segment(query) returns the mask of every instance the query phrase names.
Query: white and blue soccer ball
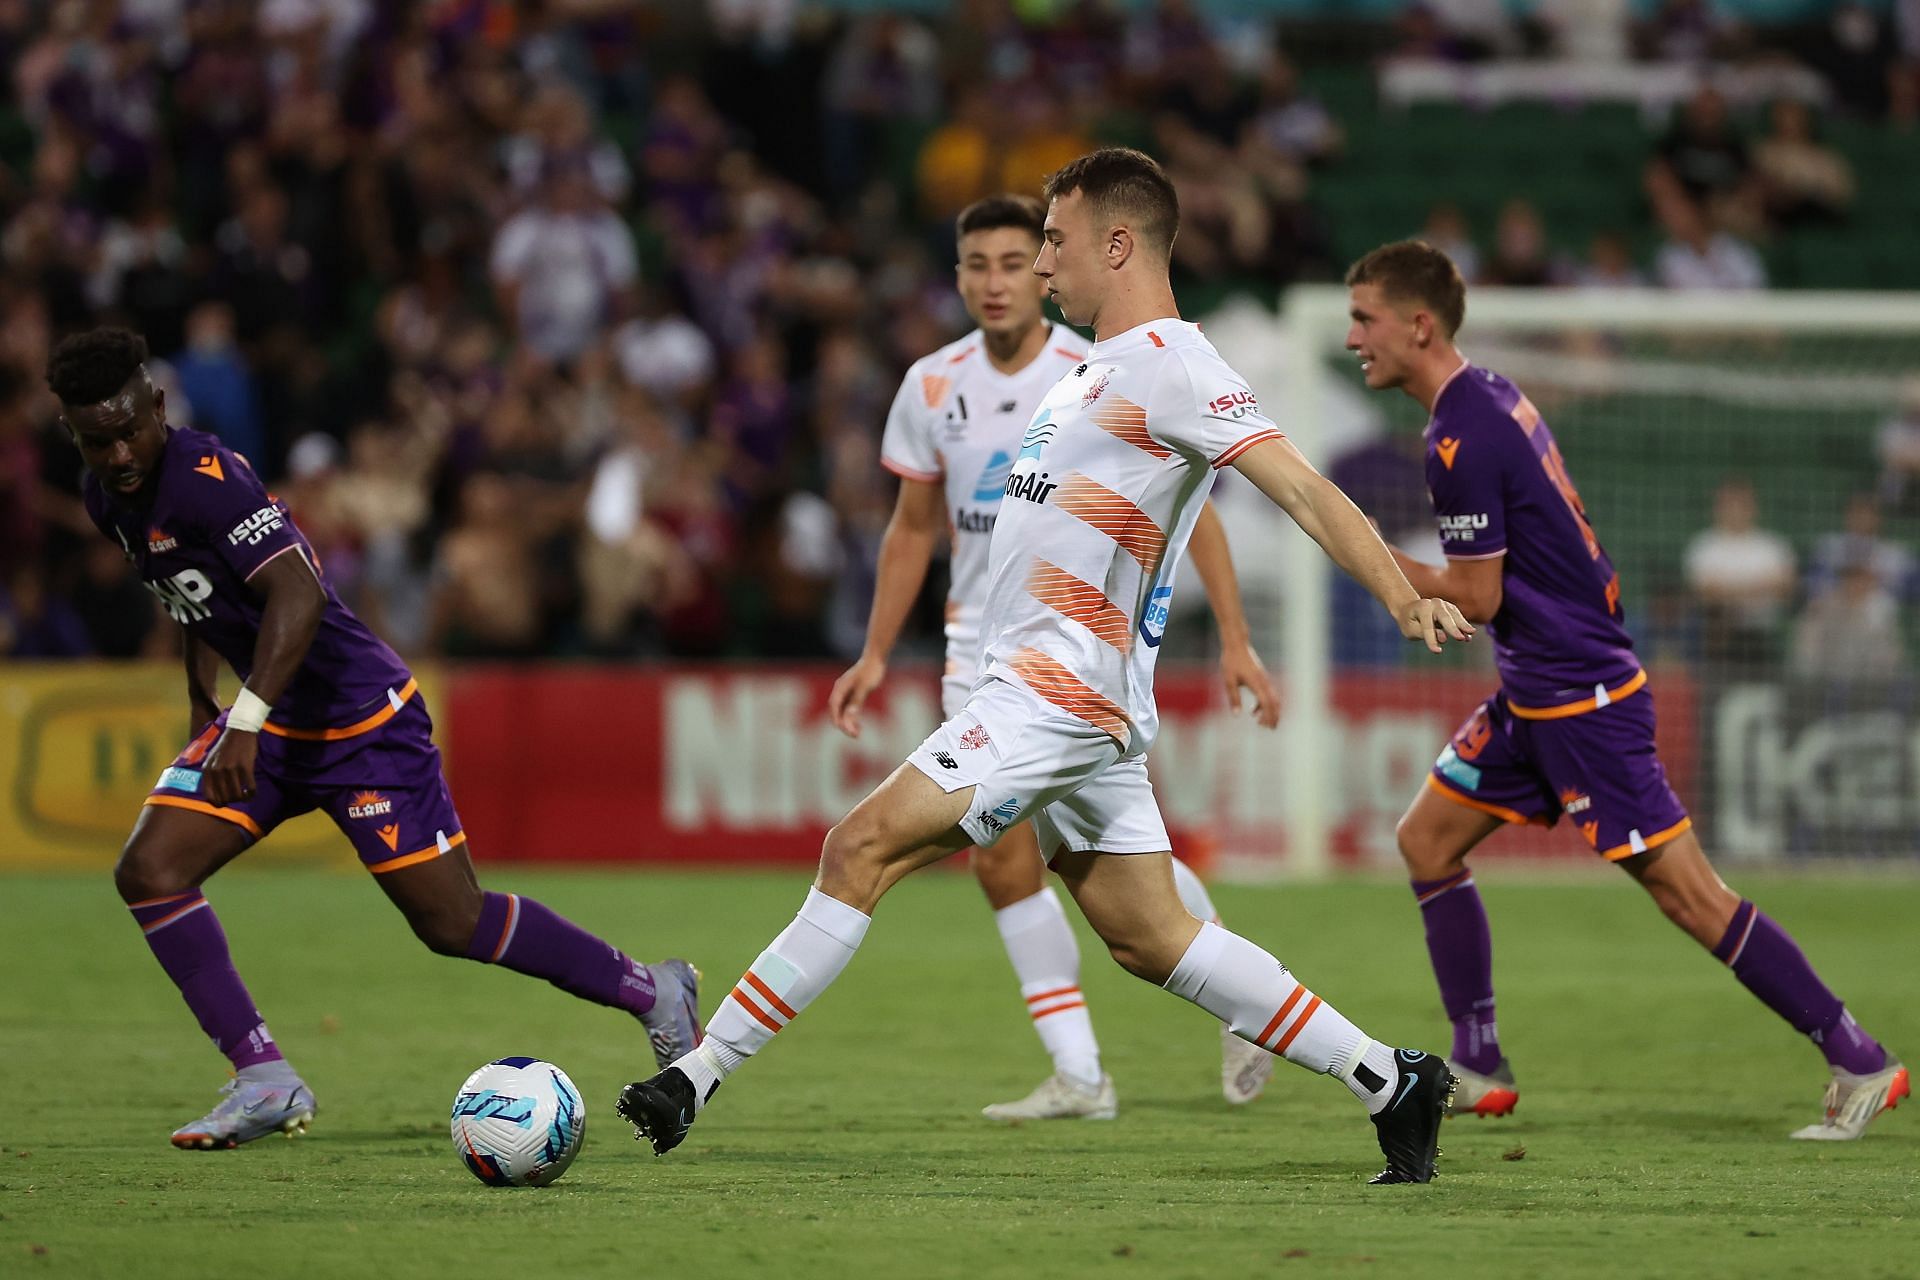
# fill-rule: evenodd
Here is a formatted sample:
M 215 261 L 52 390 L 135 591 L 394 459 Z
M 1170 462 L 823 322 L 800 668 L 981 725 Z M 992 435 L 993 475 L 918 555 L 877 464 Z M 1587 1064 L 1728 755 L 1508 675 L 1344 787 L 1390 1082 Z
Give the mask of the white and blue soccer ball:
M 550 1062 L 528 1057 L 508 1057 L 489 1063 L 470 1075 L 455 1096 L 451 1116 L 452 1143 L 469 1170 L 482 1181 L 493 1186 L 546 1186 L 561 1177 L 577 1155 L 584 1134 L 585 1111 L 579 1090 L 561 1069 Z

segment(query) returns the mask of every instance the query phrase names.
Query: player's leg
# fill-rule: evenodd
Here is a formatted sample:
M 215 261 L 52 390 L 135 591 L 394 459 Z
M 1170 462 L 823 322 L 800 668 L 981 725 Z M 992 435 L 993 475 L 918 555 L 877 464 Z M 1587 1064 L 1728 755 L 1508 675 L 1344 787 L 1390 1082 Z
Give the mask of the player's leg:
M 1873 1117 L 1898 1102 L 1911 1088 L 1904 1068 L 1860 1028 L 1784 929 L 1727 886 L 1709 863 L 1657 756 L 1654 699 L 1644 692 L 1583 715 L 1532 726 L 1535 750 L 1596 853 L 1621 864 L 1649 893 L 1669 919 L 1725 963 L 1755 996 L 1820 1048 L 1831 1069 L 1823 1123 L 1798 1131 L 1797 1137 L 1844 1139 L 1858 1137 Z
M 631 1014 L 644 1024 L 661 1062 L 669 1062 L 699 1043 L 696 976 L 684 960 L 645 965 L 528 896 L 483 890 L 471 864 L 466 837 L 445 782 L 425 707 L 416 699 L 356 753 L 355 773 L 376 769 L 387 782 L 377 789 L 333 783 L 313 789 L 320 805 L 347 836 L 389 899 L 399 908 L 418 938 L 436 953 L 496 965 L 545 980 L 574 996 Z
M 1872 1119 L 1910 1094 L 1910 1080 L 1905 1067 L 1858 1025 L 1840 998 L 1827 987 L 1790 934 L 1749 900 L 1743 899 L 1725 884 L 1711 866 L 1690 829 L 1648 851 L 1622 859 L 1621 865 L 1648 891 L 1665 915 L 1726 965 L 1749 991 L 1819 1048 L 1830 1067 L 1832 1077 L 1823 1100 L 1823 1121 L 1794 1132 L 1798 1139 L 1846 1140 L 1858 1137 Z
M 865 936 L 875 904 L 903 876 L 979 840 L 958 825 L 966 815 L 973 787 L 947 792 L 910 763 L 900 767 L 826 835 L 817 877 L 798 914 L 758 957 L 715 1010 L 702 1043 L 649 1080 L 632 1083 L 622 1093 L 616 1108 L 661 1155 L 678 1145 L 722 1082 L 821 995 L 846 968 Z
M 1080 983 L 1080 956 L 1077 941 L 1056 893 L 1045 881 L 1045 867 L 1031 823 L 1019 823 L 992 847 L 974 849 L 971 866 L 987 897 L 1035 1031 L 1052 1060 L 1055 1072 L 1024 1098 L 983 1108 L 986 1118 L 1004 1121 L 1068 1117 L 1109 1118 L 1116 1113 L 1112 1085 L 1101 1070 L 1099 1048 Z
M 232 806 L 214 806 L 201 795 L 198 764 L 219 734 L 216 725 L 195 740 L 165 773 L 143 809 L 114 869 L 115 884 L 155 957 L 215 1046 L 227 1057 L 235 1073 L 213 1111 L 173 1132 L 172 1143 L 185 1149 L 230 1148 L 272 1132 L 303 1132 L 316 1110 L 312 1094 L 287 1063 L 233 963 L 226 935 L 200 885 L 278 823 L 283 805 L 267 752 L 256 765 L 256 794 Z
M 1460 1082 L 1452 1103 L 1455 1112 L 1489 1116 L 1506 1115 L 1517 1105 L 1518 1094 L 1498 1037 L 1489 922 L 1466 858 L 1479 843 L 1507 823 L 1533 820 L 1545 812 L 1548 802 L 1541 785 L 1508 734 L 1505 712 L 1497 697 L 1474 711 L 1442 752 L 1426 782 L 1397 825 L 1397 841 L 1420 910 L 1430 962 L 1453 1033 L 1449 1065 Z
M 1053 864 L 1117 962 L 1132 973 L 1202 1007 L 1246 1039 L 1307 1069 L 1339 1078 L 1368 1109 L 1389 1167 L 1376 1181 L 1427 1181 L 1432 1177 L 1440 1121 L 1452 1079 L 1440 1060 L 1414 1050 L 1396 1051 L 1368 1037 L 1329 1004 L 1305 988 L 1277 959 L 1251 942 L 1213 923 L 1196 920 L 1185 908 L 1174 890 L 1169 854 L 1116 854 L 1070 849 L 1058 855 Z
M 1235 1035 L 1230 1027 L 1221 1024 L 1221 1090 L 1226 1102 L 1235 1105 L 1244 1105 L 1258 1098 L 1271 1078 L 1275 1059 L 1271 1054 Z M 1181 858 L 1173 857 L 1172 872 L 1177 893 L 1189 913 L 1203 922 L 1223 923 L 1204 881 Z

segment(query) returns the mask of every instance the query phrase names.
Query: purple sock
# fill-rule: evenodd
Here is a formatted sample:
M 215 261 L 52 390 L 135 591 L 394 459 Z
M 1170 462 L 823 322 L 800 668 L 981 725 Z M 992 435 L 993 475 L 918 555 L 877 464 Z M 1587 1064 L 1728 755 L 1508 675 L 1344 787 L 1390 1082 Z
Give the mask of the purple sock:
M 237 1070 L 283 1058 L 232 962 L 225 934 L 208 902 L 197 888 L 187 892 L 130 904 L 129 908 L 160 965 L 179 990 L 204 1031 Z
M 504 966 L 521 973 L 543 978 L 570 994 L 638 1015 L 650 1011 L 655 1001 L 655 985 L 649 969 L 535 901 L 519 895 L 487 892 L 467 955 L 471 959 Z
M 1473 1072 L 1492 1073 L 1503 1057 L 1498 1039 L 1491 967 L 1491 940 L 1487 918 L 1470 871 L 1465 869 L 1443 880 L 1411 882 L 1424 919 L 1427 944 L 1445 1010 L 1453 1026 L 1452 1058 Z
M 1728 965 L 1738 979 L 1766 1005 L 1816 1044 L 1831 1065 L 1862 1076 L 1882 1070 L 1886 1061 L 1885 1049 L 1858 1027 L 1837 996 L 1826 987 L 1790 935 L 1748 900 L 1741 901 L 1713 955 Z

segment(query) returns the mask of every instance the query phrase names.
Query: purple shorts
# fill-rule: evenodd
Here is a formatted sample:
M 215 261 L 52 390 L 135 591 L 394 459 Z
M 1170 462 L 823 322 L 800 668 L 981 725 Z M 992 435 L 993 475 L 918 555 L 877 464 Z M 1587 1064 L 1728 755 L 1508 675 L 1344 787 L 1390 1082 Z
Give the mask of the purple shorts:
M 225 726 L 226 714 L 202 730 L 163 773 L 145 803 L 206 813 L 240 825 L 258 841 L 282 822 L 316 809 L 326 812 L 349 839 L 361 860 L 377 874 L 432 860 L 466 840 L 441 770 L 440 755 L 432 740 L 432 723 L 421 696 L 415 692 L 394 714 L 376 726 L 348 737 L 326 740 L 296 739 L 264 731 L 259 737 L 254 795 L 227 806 L 215 806 L 203 797 L 201 767 Z
M 1655 713 L 1652 695 L 1642 690 L 1608 705 L 1557 718 L 1525 718 L 1514 714 L 1501 693 L 1489 698 L 1462 724 L 1433 767 L 1427 784 L 1448 798 L 1513 823 L 1555 824 L 1563 813 L 1575 822 L 1591 847 L 1605 859 L 1620 860 L 1658 846 L 1690 829 L 1690 818 L 1669 784 L 1655 747 Z

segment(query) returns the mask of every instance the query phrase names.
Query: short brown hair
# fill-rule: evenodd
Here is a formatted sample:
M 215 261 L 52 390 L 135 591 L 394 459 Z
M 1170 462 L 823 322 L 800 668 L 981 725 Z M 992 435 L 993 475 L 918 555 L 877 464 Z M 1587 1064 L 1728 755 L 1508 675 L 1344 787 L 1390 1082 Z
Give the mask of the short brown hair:
M 1377 285 L 1390 301 L 1416 303 L 1433 312 L 1450 340 L 1464 323 L 1466 304 L 1466 286 L 1457 266 L 1444 252 L 1419 239 L 1391 243 L 1372 250 L 1353 264 L 1345 276 L 1346 286 Z
M 1133 230 L 1163 255 L 1169 254 L 1179 227 L 1179 207 L 1175 187 L 1160 165 L 1145 153 L 1129 148 L 1102 148 L 1071 161 L 1048 178 L 1042 191 L 1048 202 L 1079 191 L 1101 216 L 1126 215 Z
M 961 210 L 956 220 L 956 241 L 970 233 L 1001 228 L 1013 228 L 1028 231 L 1037 239 L 1044 235 L 1045 206 L 1033 196 L 1011 193 L 1003 193 L 978 199 Z

